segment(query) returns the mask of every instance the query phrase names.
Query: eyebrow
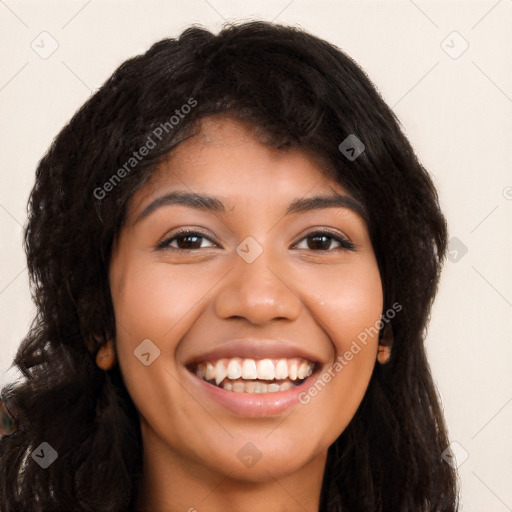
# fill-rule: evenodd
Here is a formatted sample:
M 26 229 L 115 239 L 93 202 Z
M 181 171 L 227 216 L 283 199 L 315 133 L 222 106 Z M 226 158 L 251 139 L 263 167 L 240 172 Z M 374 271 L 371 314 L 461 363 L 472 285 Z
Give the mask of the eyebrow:
M 137 217 L 132 224 L 134 225 L 138 223 L 158 209 L 165 206 L 176 205 L 182 205 L 193 208 L 217 213 L 226 215 L 227 210 L 222 198 L 189 192 L 171 192 L 158 198 L 149 204 Z M 335 194 L 331 194 L 295 199 L 287 208 L 285 215 L 296 213 L 301 213 L 320 209 L 337 207 L 351 209 L 366 220 L 366 212 L 362 204 L 352 197 L 347 195 Z

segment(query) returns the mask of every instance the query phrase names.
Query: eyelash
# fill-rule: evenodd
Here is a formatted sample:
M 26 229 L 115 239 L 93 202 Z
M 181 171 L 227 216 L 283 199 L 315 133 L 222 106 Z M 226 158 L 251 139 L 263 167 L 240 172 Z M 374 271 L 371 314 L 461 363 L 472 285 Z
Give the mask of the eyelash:
M 318 230 L 310 233 L 301 239 L 296 245 L 304 240 L 315 237 L 324 236 L 339 243 L 340 247 L 333 249 L 314 251 L 315 252 L 332 252 L 335 250 L 346 250 L 355 251 L 356 247 L 354 244 L 343 237 L 326 230 Z M 158 244 L 156 248 L 158 250 L 171 250 L 181 252 L 188 252 L 194 250 L 200 250 L 198 249 L 182 249 L 170 246 L 170 243 L 179 237 L 190 236 L 195 236 L 200 238 L 204 238 L 216 245 L 207 235 L 199 231 L 187 230 L 182 230 L 165 239 Z

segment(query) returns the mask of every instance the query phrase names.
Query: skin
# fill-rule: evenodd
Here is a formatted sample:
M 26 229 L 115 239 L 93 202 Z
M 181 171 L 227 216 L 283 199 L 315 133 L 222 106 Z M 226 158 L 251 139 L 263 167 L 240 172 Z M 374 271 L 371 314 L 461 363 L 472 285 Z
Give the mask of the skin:
M 326 176 L 316 162 L 298 149 L 282 151 L 263 146 L 248 125 L 219 116 L 203 119 L 200 133 L 180 144 L 129 204 L 127 221 L 114 248 L 110 269 L 111 290 L 117 325 L 115 348 L 124 381 L 139 413 L 144 450 L 144 470 L 136 510 L 196 511 L 317 511 L 327 451 L 353 417 L 367 388 L 377 357 L 378 337 L 369 337 L 367 345 L 306 405 L 297 402 L 280 414 L 251 418 L 231 412 L 193 385 L 195 378 L 184 365 L 192 355 L 205 353 L 231 339 L 248 337 L 289 340 L 319 357 L 318 375 L 324 374 L 365 328 L 375 324 L 381 318 L 383 299 L 381 279 L 365 220 L 350 208 L 332 207 L 285 215 L 286 208 L 295 199 L 333 193 L 348 194 L 340 185 Z M 173 204 L 160 207 L 137 222 L 138 215 L 153 201 L 171 191 L 195 192 L 224 198 L 226 214 Z M 235 250 L 250 235 L 264 249 L 261 255 L 249 265 Z M 133 353 L 144 339 L 151 339 L 161 354 L 147 367 Z M 326 229 L 355 243 L 355 251 L 342 248 L 333 237 L 320 243 L 307 235 Z M 262 458 L 250 468 L 243 465 L 236 453 L 249 442 L 256 446 Z M 155 249 L 160 241 L 172 238 L 181 227 L 204 233 L 204 238 L 175 237 L 167 249 Z

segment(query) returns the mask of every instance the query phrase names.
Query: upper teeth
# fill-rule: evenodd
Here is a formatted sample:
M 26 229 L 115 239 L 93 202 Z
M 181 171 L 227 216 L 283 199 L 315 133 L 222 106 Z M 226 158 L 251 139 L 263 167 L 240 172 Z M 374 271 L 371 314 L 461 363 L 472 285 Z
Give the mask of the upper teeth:
M 196 365 L 196 371 L 197 375 L 208 380 L 214 380 L 218 386 L 226 377 L 231 380 L 241 379 L 257 380 L 282 380 L 286 379 L 295 380 L 301 380 L 307 378 L 313 373 L 314 363 L 300 358 L 271 360 L 273 359 L 264 359 L 258 360 L 235 357 L 230 359 L 224 358 L 214 361 L 203 362 Z

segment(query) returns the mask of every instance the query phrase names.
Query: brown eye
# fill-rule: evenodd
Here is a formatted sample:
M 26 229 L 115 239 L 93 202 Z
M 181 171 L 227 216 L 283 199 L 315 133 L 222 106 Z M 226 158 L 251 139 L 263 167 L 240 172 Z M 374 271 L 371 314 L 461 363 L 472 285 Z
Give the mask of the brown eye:
M 297 247 L 317 251 L 332 252 L 331 245 L 333 241 L 339 245 L 333 250 L 346 249 L 353 251 L 355 249 L 355 245 L 342 237 L 326 231 L 321 231 L 312 233 L 305 237 L 301 242 L 306 241 L 306 247 Z
M 201 249 L 202 240 L 207 240 L 213 244 L 208 247 L 212 247 L 216 245 L 207 236 L 200 232 L 192 231 L 184 231 L 177 233 L 158 244 L 157 248 L 160 249 L 193 250 Z

